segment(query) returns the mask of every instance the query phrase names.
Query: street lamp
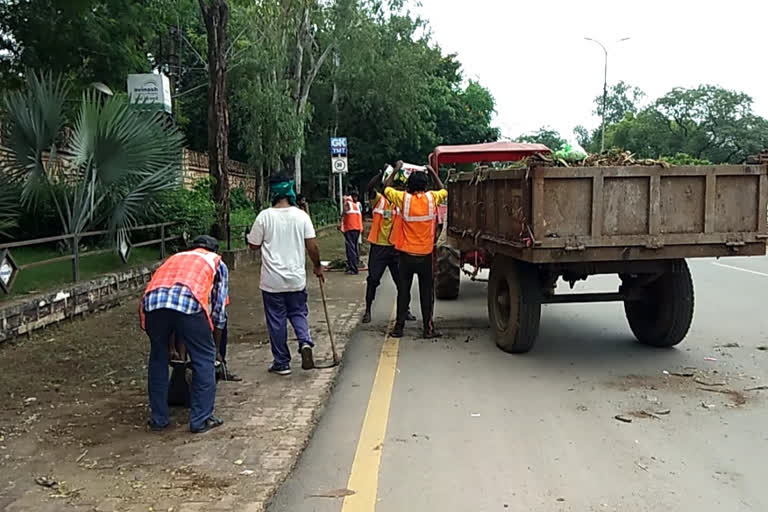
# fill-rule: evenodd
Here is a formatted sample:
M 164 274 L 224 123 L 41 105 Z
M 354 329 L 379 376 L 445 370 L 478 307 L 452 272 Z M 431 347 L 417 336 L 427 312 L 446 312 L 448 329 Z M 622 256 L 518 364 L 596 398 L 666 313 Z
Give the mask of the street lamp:
M 600 41 L 586 36 L 584 39 L 598 44 L 604 52 L 604 83 L 602 103 L 602 112 L 601 135 L 601 154 L 605 149 L 605 121 L 607 97 L 607 75 L 608 55 L 608 51 L 605 45 L 603 45 Z M 631 37 L 625 37 L 615 41 L 618 43 L 629 40 Z

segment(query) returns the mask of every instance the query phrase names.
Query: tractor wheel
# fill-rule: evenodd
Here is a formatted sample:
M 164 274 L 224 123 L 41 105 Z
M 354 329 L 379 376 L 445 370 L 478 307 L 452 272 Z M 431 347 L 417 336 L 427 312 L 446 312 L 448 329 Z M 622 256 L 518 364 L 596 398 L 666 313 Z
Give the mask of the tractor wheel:
M 490 324 L 497 346 L 506 352 L 513 353 L 526 353 L 533 347 L 538 334 L 541 311 L 541 291 L 536 267 L 510 258 L 502 257 L 495 257 L 491 266 L 488 290 L 488 307 Z
M 446 246 L 441 246 L 437 248 L 437 270 L 435 284 L 435 293 L 437 298 L 441 300 L 454 300 L 458 298 L 460 287 L 460 275 L 461 271 L 460 264 L 461 255 L 459 251 L 453 248 Z
M 685 337 L 691 325 L 694 311 L 694 288 L 689 268 L 685 260 L 678 260 L 673 263 L 668 271 L 642 289 L 640 300 L 625 301 L 625 313 L 632 332 L 641 343 L 657 347 L 669 347 L 679 344 Z

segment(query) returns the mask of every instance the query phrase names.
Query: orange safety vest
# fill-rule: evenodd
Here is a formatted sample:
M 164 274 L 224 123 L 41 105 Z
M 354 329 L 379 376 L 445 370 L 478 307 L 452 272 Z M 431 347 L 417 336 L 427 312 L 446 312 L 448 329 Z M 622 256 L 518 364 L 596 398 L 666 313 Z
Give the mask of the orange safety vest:
M 382 226 L 387 210 L 392 214 L 392 223 L 390 233 L 390 243 L 393 243 L 391 239 L 399 213 L 399 209 L 388 201 L 386 197 L 382 194 L 379 200 L 374 207 L 372 214 L 373 214 L 372 226 L 368 237 L 368 241 L 373 244 L 377 244 L 381 233 Z
M 208 318 L 212 331 L 214 326 L 210 313 L 210 296 L 213 286 L 214 279 L 221 259 L 221 255 L 202 249 L 195 249 L 175 254 L 167 259 L 155 272 L 142 297 L 140 303 L 139 311 L 141 327 L 145 329 L 144 297 L 151 291 L 161 288 L 170 288 L 179 284 L 186 286 L 200 305 Z
M 432 253 L 434 245 L 435 221 L 437 214 L 434 196 L 428 192 L 423 192 L 412 194 L 405 192 L 402 213 L 402 223 L 395 241 L 395 247 L 399 251 L 414 255 L 427 255 Z
M 351 197 L 347 196 L 345 199 L 345 203 L 347 206 L 346 210 L 343 215 L 342 226 L 342 231 L 346 232 L 354 230 L 362 231 L 363 227 L 362 217 L 362 213 L 357 203 Z

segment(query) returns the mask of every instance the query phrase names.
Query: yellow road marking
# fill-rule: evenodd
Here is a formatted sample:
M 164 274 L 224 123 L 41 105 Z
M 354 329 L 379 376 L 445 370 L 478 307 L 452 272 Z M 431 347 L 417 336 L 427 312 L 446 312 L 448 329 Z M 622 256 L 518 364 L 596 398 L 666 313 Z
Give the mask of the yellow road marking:
M 371 391 L 347 487 L 356 493 L 345 498 L 340 512 L 374 512 L 376 507 L 379 472 L 382 451 L 386 433 L 399 349 L 399 339 L 390 337 L 387 333 L 382 347 L 376 374 Z M 388 325 L 388 333 L 394 322 L 396 310 L 393 310 Z

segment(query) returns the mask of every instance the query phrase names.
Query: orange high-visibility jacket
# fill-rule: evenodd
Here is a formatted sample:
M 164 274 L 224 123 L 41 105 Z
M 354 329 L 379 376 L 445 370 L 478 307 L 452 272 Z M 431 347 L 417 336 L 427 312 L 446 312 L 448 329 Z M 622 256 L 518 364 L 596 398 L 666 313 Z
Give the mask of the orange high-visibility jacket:
M 373 218 L 371 230 L 368 237 L 368 241 L 373 244 L 379 244 L 383 224 L 387 215 L 391 215 L 392 224 L 390 224 L 390 231 L 388 239 L 391 246 L 393 244 L 391 237 L 400 214 L 398 208 L 389 202 L 382 193 L 373 210 Z
M 363 228 L 362 213 L 357 202 L 356 202 L 349 196 L 344 198 L 346 206 L 343 216 L 342 225 L 342 231 L 346 232 L 354 230 L 361 231 Z
M 194 249 L 194 250 L 178 253 L 170 257 L 156 270 L 141 299 L 139 311 L 141 326 L 145 330 L 144 297 L 150 292 L 159 288 L 170 288 L 179 284 L 186 286 L 201 306 L 207 317 L 212 331 L 214 327 L 210 312 L 210 296 L 213 286 L 214 279 L 221 259 L 221 255 L 202 249 Z
M 399 232 L 395 237 L 395 247 L 399 251 L 414 255 L 427 255 L 432 253 L 434 244 L 435 224 L 437 213 L 434 196 L 428 192 L 422 192 L 415 194 L 405 193 L 401 215 L 402 222 Z

